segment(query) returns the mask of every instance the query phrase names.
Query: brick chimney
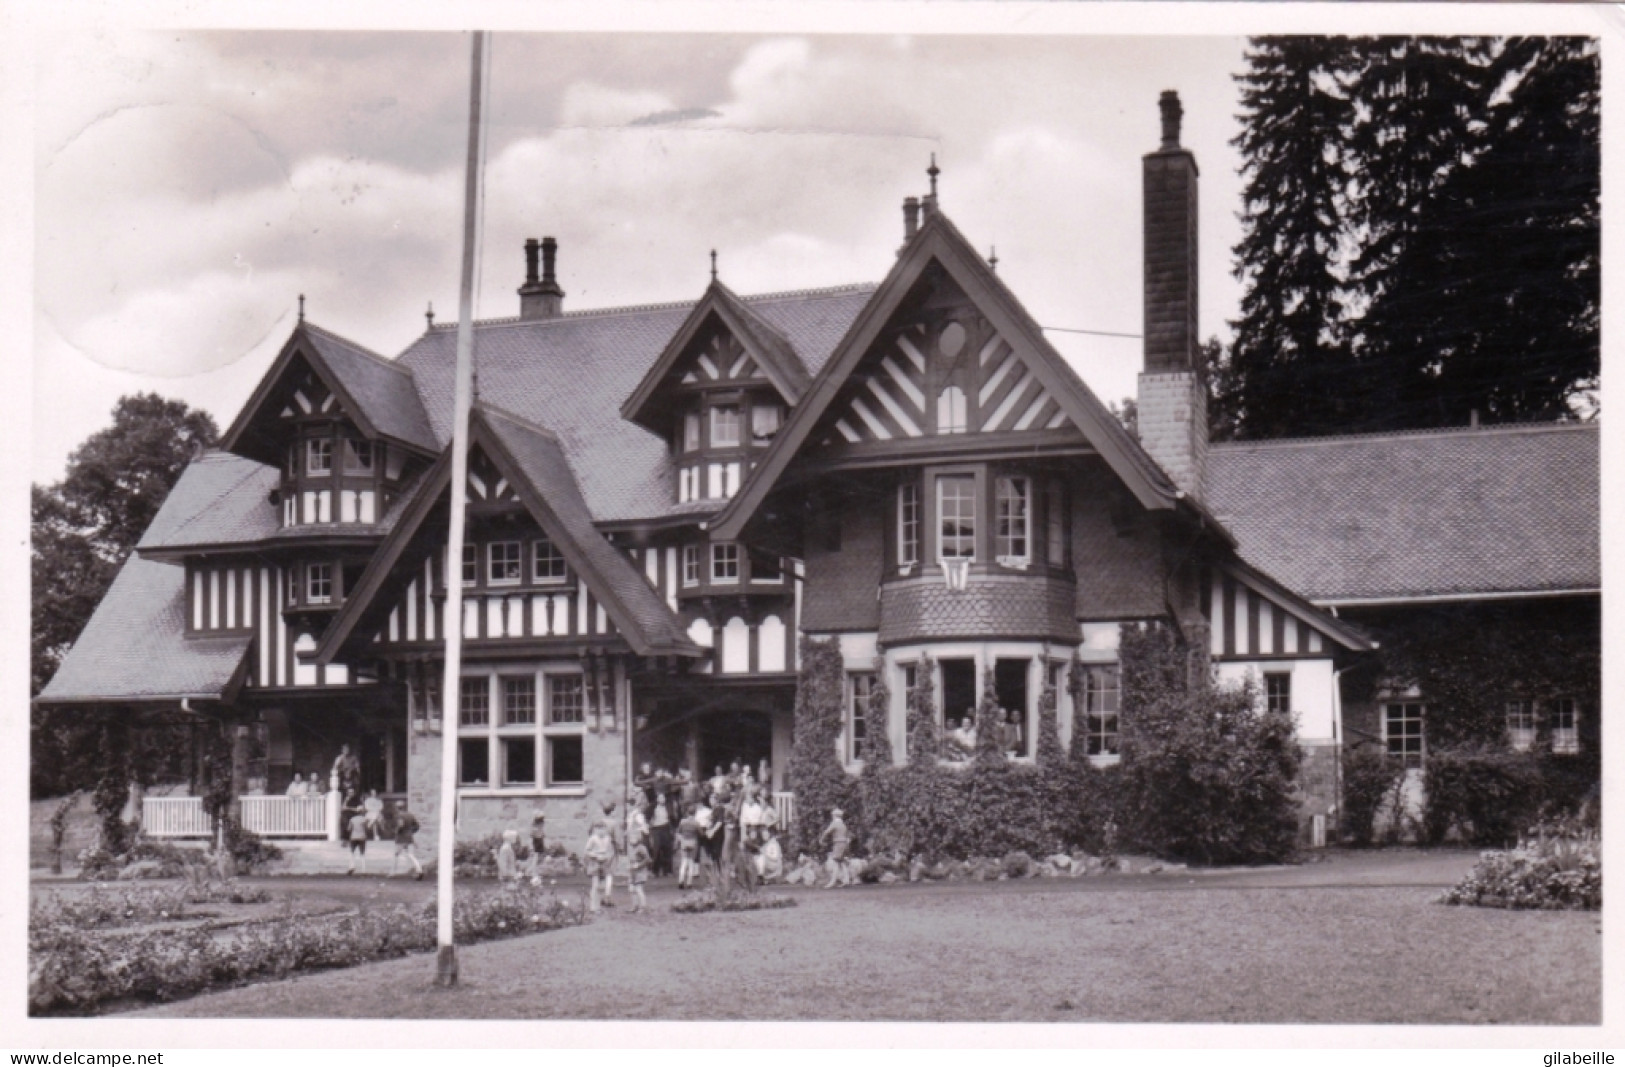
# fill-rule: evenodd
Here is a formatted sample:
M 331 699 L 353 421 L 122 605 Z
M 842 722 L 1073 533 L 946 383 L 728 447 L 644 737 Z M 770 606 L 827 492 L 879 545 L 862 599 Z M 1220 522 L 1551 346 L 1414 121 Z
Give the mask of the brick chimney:
M 1164 91 L 1160 98 L 1162 137 L 1160 149 L 1143 157 L 1144 309 L 1144 370 L 1139 378 L 1138 427 L 1141 444 L 1185 494 L 1198 500 L 1202 496 L 1208 440 L 1207 395 L 1202 381 L 1197 334 L 1197 166 L 1193 154 L 1179 144 L 1182 109 L 1176 92 Z
M 534 237 L 525 241 L 526 269 L 526 281 L 517 291 L 521 298 L 520 318 L 524 320 L 543 320 L 559 317 L 562 313 L 563 292 L 555 279 L 555 266 L 557 243 L 553 237 L 544 237 L 539 243 Z M 541 259 L 541 274 L 538 278 L 538 252 Z

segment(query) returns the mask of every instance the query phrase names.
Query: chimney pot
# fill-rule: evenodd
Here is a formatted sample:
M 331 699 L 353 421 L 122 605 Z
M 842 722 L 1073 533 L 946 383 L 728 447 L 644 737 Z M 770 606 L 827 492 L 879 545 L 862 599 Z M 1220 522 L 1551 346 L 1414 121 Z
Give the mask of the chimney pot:
M 555 270 L 557 243 L 553 237 L 545 237 L 539 240 L 532 238 L 525 241 L 526 279 L 518 291 L 521 298 L 520 319 L 525 320 L 545 320 L 562 315 L 562 301 L 564 293 L 556 281 Z M 540 276 L 538 276 L 538 257 L 540 261 Z
M 920 210 L 920 200 L 916 197 L 911 196 L 904 199 L 903 210 L 905 225 L 905 240 L 911 239 L 918 233 Z
M 1166 90 L 1161 93 L 1159 100 L 1162 124 L 1162 150 L 1176 150 L 1180 148 L 1180 138 L 1182 114 L 1182 106 L 1176 91 Z

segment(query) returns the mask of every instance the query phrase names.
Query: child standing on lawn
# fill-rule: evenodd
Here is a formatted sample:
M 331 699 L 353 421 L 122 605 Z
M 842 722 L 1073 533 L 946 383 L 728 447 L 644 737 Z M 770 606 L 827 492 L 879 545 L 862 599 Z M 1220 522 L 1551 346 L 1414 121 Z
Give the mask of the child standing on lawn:
M 347 875 L 353 875 L 357 868 L 357 857 L 360 857 L 360 869 L 362 874 L 366 874 L 365 850 L 369 832 L 369 825 L 365 813 L 357 810 L 349 819 L 348 834 L 350 853 Z
M 652 858 L 645 836 L 634 837 L 629 847 L 629 880 L 633 903 L 632 912 L 636 914 L 646 910 L 647 905 L 644 886 L 648 879 Z
M 846 855 L 849 843 L 849 832 L 843 820 L 843 812 L 839 807 L 831 811 L 831 821 L 820 836 L 820 844 L 828 837 L 831 843 L 829 861 L 834 867 L 830 875 L 830 883 L 824 888 L 833 888 L 838 885 L 849 886 L 853 883 L 850 868 Z
M 502 843 L 496 854 L 499 883 L 512 883 L 518 880 L 518 869 L 516 849 L 518 834 L 516 830 L 508 829 L 503 832 Z
M 685 805 L 683 816 L 677 827 L 677 839 L 679 858 L 677 873 L 679 887 L 686 890 L 691 887 L 698 872 L 699 838 L 699 825 L 696 818 L 696 805 L 692 803 Z
M 394 877 L 397 864 L 403 854 L 409 860 L 414 870 L 414 878 L 422 881 L 423 869 L 415 853 L 415 835 L 421 825 L 413 813 L 403 805 L 396 818 L 394 838 L 395 842 L 395 849 L 391 864 L 390 877 Z
M 600 910 L 601 892 L 607 895 L 615 857 L 615 851 L 607 823 L 603 820 L 595 820 L 589 832 L 584 851 L 585 864 L 590 883 L 589 910 L 595 913 Z

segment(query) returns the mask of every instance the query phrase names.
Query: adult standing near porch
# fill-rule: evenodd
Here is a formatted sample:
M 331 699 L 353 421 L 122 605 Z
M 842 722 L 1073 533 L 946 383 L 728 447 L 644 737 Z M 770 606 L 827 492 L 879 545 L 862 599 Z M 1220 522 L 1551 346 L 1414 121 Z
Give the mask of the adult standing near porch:
M 667 793 L 661 792 L 656 795 L 653 812 L 650 817 L 650 825 L 652 833 L 652 874 L 658 877 L 669 876 L 672 872 L 671 860 L 672 855 L 673 828 Z
M 333 765 L 332 773 L 338 780 L 341 795 L 347 798 L 359 792 L 360 763 L 358 759 L 351 751 L 349 745 L 341 745 L 341 750 Z

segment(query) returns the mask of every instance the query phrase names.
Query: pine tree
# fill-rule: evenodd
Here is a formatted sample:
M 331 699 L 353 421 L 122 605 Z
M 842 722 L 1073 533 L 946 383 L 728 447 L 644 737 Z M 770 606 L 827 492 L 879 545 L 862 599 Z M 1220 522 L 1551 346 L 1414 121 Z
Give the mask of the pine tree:
M 998 699 L 993 668 L 989 665 L 983 672 L 983 683 L 975 717 L 976 739 L 975 763 L 986 766 L 1003 765 L 1007 760 L 1003 736 L 1004 729 L 1003 712 Z
M 1246 286 L 1225 372 L 1214 376 L 1213 421 L 1236 436 L 1256 438 L 1319 432 L 1339 427 L 1350 417 L 1346 405 L 1354 369 L 1343 326 L 1343 297 L 1340 270 L 1349 171 L 1339 132 L 1348 129 L 1354 116 L 1344 90 L 1350 52 L 1348 39 L 1308 37 L 1255 38 L 1247 52 L 1248 70 L 1240 76 L 1243 131 L 1233 142 L 1244 154 L 1243 239 L 1235 248 L 1235 274 Z

